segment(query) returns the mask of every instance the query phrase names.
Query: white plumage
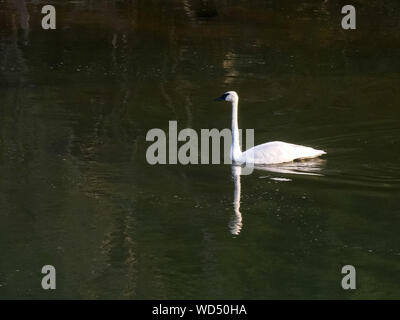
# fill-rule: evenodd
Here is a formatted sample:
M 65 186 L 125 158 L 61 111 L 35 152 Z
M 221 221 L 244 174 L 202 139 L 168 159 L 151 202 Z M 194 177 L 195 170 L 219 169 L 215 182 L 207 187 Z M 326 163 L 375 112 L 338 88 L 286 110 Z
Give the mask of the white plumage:
M 272 164 L 290 162 L 294 160 L 300 159 L 313 158 L 318 157 L 326 153 L 325 151 L 313 149 L 314 148 L 279 141 L 275 141 L 262 144 L 249 149 L 242 153 L 238 159 L 231 159 L 238 162 L 258 164 Z
M 300 159 L 305 159 L 314 158 L 326 154 L 326 152 L 322 150 L 317 150 L 309 147 L 278 141 L 268 142 L 254 147 L 242 152 L 239 143 L 238 112 L 238 94 L 234 91 L 229 91 L 215 100 L 231 101 L 232 105 L 232 138 L 231 157 L 233 162 L 241 164 L 243 163 L 259 165 L 264 164 L 273 164 L 289 162 Z

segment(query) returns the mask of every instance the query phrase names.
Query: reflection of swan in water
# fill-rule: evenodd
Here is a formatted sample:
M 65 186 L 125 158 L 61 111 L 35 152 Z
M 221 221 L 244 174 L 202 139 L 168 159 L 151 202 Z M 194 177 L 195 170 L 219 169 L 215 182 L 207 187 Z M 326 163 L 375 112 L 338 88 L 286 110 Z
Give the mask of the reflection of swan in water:
M 232 234 L 237 236 L 240 232 L 242 228 L 242 216 L 240 211 L 241 185 L 241 180 L 240 182 L 242 166 L 232 166 L 232 177 L 234 181 L 234 197 L 233 204 L 234 212 L 234 216 L 230 224 L 230 229 Z
M 254 169 L 272 172 L 276 173 L 293 174 L 300 175 L 304 175 L 323 176 L 320 172 L 325 164 L 326 160 L 317 158 L 313 159 L 310 159 L 302 161 L 297 161 L 279 164 L 268 165 L 260 166 L 254 166 Z
M 278 173 L 299 175 L 322 176 L 324 175 L 320 173 L 326 161 L 318 158 L 316 159 L 312 159 L 305 161 L 299 161 L 277 165 L 261 166 L 254 166 L 254 169 Z M 241 231 L 243 226 L 242 219 L 242 215 L 240 211 L 241 197 L 241 182 L 242 166 L 232 165 L 232 176 L 234 183 L 234 197 L 233 204 L 234 214 L 229 226 L 231 234 L 237 236 Z M 273 177 L 270 179 L 277 181 L 291 181 L 290 179 Z

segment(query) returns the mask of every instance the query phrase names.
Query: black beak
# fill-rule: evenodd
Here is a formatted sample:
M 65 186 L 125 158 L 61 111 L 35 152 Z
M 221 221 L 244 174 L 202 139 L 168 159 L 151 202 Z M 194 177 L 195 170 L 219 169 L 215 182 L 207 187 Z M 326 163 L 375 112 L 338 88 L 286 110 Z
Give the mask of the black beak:
M 223 94 L 223 95 L 219 97 L 214 99 L 214 101 L 225 101 L 225 99 L 227 95 L 228 94 Z

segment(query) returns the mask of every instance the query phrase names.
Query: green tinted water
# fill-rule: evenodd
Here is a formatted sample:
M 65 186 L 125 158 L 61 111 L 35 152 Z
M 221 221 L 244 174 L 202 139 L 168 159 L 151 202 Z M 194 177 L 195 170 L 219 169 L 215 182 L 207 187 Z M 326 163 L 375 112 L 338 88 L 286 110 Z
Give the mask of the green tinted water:
M 184 299 L 229 298 L 261 299 L 268 298 L 318 299 L 325 298 L 398 298 L 400 279 L 400 115 L 399 4 L 395 1 L 361 3 L 357 9 L 357 31 L 345 31 L 340 28 L 341 6 L 329 1 L 244 1 L 53 1 L 57 10 L 57 30 L 45 31 L 40 28 L 42 1 L 0 1 L 0 253 L 0 298 L 75 298 Z M 230 105 L 213 103 L 212 99 L 228 90 L 236 90 L 240 96 L 240 128 L 255 128 L 255 143 L 278 140 L 311 146 L 328 151 L 318 176 L 298 175 L 258 170 L 240 179 L 240 218 L 235 210 L 235 185 L 230 165 L 168 165 L 150 166 L 146 161 L 146 132 L 152 128 L 168 129 L 168 120 L 177 120 L 179 128 L 225 128 L 230 126 Z M 48 292 L 41 288 L 41 267 L 46 264 L 55 265 L 57 272 L 57 290 Z M 347 292 L 341 288 L 341 267 L 347 264 L 355 265 L 357 272 L 357 290 Z

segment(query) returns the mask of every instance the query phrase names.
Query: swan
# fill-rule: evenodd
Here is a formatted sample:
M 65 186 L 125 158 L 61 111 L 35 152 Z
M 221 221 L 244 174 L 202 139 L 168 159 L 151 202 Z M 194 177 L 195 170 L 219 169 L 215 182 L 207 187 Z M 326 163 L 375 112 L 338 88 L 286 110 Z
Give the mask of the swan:
M 234 164 L 245 164 L 264 165 L 290 162 L 294 160 L 316 158 L 327 153 L 322 150 L 317 150 L 309 147 L 278 141 L 269 142 L 255 146 L 243 152 L 241 150 L 239 143 L 238 112 L 238 103 L 239 99 L 238 94 L 234 91 L 228 91 L 218 98 L 214 99 L 217 101 L 229 101 L 232 105 L 232 136 L 231 159 Z

